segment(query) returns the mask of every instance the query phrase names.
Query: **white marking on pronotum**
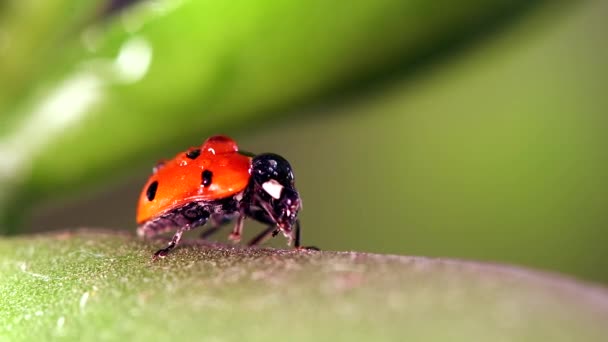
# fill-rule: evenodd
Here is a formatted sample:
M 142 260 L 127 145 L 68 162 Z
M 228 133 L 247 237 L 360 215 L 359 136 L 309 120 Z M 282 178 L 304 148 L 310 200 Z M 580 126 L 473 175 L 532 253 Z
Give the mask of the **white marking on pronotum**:
M 114 62 L 114 68 L 120 81 L 124 83 L 133 83 L 140 80 L 146 75 L 152 60 L 152 48 L 148 42 L 148 41 L 140 37 L 134 37 L 125 42 L 121 47 L 119 53 Z
M 262 184 L 262 188 L 270 195 L 275 199 L 279 199 L 281 196 L 282 191 L 284 187 L 277 181 L 273 179 L 270 180 Z
M 38 153 L 44 152 L 45 148 L 68 130 L 75 126 L 87 116 L 94 113 L 93 107 L 102 105 L 106 90 L 110 85 L 135 83 L 145 77 L 151 65 L 153 53 L 152 45 L 142 37 L 134 36 L 123 43 L 117 56 L 114 60 L 104 59 L 85 60 L 75 70 L 54 85 L 49 85 L 47 90 L 40 91 L 41 95 L 36 95 L 27 101 L 30 105 L 17 109 L 22 122 L 16 122 L 10 134 L 0 137 L 0 159 L 2 163 L 0 172 L 0 207 L 7 205 L 10 200 L 10 192 L 15 189 L 19 183 L 24 181 L 33 166 L 32 162 Z

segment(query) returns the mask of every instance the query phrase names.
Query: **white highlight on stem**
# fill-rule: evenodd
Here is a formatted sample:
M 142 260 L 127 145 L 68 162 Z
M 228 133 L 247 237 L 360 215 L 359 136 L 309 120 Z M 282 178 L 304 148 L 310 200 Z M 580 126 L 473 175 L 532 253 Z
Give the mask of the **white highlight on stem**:
M 149 42 L 142 37 L 136 36 L 130 38 L 124 42 L 115 59 L 96 59 L 82 62 L 73 72 L 60 81 L 49 91 L 44 92 L 41 97 L 32 99 L 33 106 L 23 108 L 20 117 L 24 118 L 10 133 L 0 140 L 0 159 L 2 163 L 0 170 L 0 186 L 3 190 L 0 194 L 0 207 L 4 206 L 10 198 L 10 192 L 27 175 L 37 154 L 44 153 L 46 145 L 58 136 L 93 112 L 92 107 L 101 102 L 105 94 L 106 87 L 116 84 L 129 84 L 141 80 L 148 72 L 152 58 L 152 48 Z
M 43 153 L 46 144 L 73 124 L 81 119 L 84 113 L 101 98 L 101 91 L 102 81 L 100 77 L 89 71 L 79 71 L 62 82 L 33 108 L 32 112 L 22 116 L 25 118 L 21 125 L 9 135 L 0 141 L 0 159 L 3 165 L 0 169 L 0 187 L 5 186 L 5 190 L 0 195 L 0 208 L 8 199 L 11 188 L 19 181 L 18 176 L 24 177 L 31 166 L 31 161 L 37 153 Z
M 80 310 L 84 310 L 85 307 L 88 301 L 89 297 L 89 292 L 84 292 L 80 299 L 79 304 Z
M 0 170 L 0 181 L 12 174 L 18 173 L 21 169 L 32 157 L 30 152 L 42 149 L 49 139 L 58 134 L 80 118 L 84 111 L 100 98 L 100 87 L 102 83 L 99 77 L 89 72 L 81 72 L 73 75 L 60 84 L 44 99 L 34 108 L 31 115 L 26 115 L 24 120 L 18 129 L 14 129 L 13 134 L 0 141 L 0 154 L 4 166 Z
M 127 41 L 123 44 L 114 63 L 114 68 L 121 83 L 132 83 L 141 80 L 146 74 L 151 63 L 152 55 L 152 49 L 148 41 L 140 37 L 134 37 Z

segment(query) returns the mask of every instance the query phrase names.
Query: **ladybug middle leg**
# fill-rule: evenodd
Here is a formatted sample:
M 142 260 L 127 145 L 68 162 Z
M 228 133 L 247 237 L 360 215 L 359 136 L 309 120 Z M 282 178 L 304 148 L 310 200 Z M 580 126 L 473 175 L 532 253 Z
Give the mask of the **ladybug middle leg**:
M 244 223 L 246 216 L 244 213 L 240 213 L 238 217 L 237 218 L 235 225 L 229 237 L 230 240 L 236 243 L 240 242 L 241 237 Z
M 207 240 L 211 236 L 217 232 L 224 226 L 233 220 L 234 216 L 233 215 L 217 214 L 212 214 L 209 220 L 210 227 L 206 228 L 200 235 L 200 239 Z

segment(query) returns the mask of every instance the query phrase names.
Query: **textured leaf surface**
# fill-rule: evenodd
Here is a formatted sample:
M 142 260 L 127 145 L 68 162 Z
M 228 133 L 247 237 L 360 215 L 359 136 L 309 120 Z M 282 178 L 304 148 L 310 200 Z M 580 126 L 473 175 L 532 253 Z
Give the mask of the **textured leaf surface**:
M 560 277 L 512 267 L 461 261 L 342 252 L 308 252 L 266 249 L 248 249 L 188 242 L 168 258 L 155 262 L 150 261 L 151 252 L 160 244 L 139 241 L 129 236 L 105 233 L 82 232 L 30 237 L 0 239 L 0 340 L 46 340 L 59 337 L 68 340 L 165 340 L 169 339 L 242 340 L 307 340 L 322 338 L 326 340 L 503 341 L 605 341 L 608 337 L 608 294 L 606 290 Z

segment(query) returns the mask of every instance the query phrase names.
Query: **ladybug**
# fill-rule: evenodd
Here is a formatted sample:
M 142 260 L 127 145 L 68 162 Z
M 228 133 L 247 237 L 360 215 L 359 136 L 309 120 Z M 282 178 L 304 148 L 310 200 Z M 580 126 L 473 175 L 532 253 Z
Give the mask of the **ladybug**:
M 217 135 L 209 138 L 199 147 L 194 147 L 177 155 L 171 160 L 159 162 L 153 169 L 153 173 L 144 186 L 139 197 L 136 217 L 138 235 L 146 238 L 177 229 L 167 247 L 157 251 L 153 257 L 164 257 L 178 245 L 184 232 L 210 222 L 210 226 L 200 237 L 206 238 L 218 230 L 222 224 L 235 220 L 235 225 L 229 237 L 234 242 L 240 241 L 244 220 L 247 216 L 269 226 L 249 242 L 250 246 L 259 244 L 280 232 L 288 239 L 288 244 L 300 249 L 300 225 L 297 216 L 301 206 L 301 200 L 294 184 L 294 175 L 289 162 L 277 154 L 269 153 L 255 155 L 240 151 L 235 141 L 227 136 Z

